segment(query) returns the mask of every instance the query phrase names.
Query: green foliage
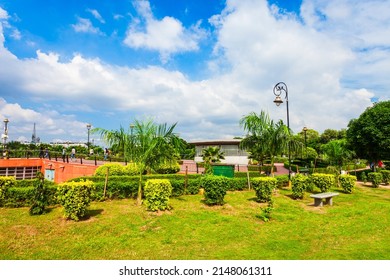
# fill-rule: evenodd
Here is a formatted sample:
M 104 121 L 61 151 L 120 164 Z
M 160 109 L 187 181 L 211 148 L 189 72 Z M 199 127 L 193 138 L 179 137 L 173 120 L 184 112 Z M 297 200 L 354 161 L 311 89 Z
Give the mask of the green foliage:
M 176 162 L 169 162 L 160 164 L 154 171 L 159 174 L 174 174 L 180 171 L 180 167 L 179 163 L 175 161 Z
M 309 186 L 310 182 L 309 177 L 302 174 L 296 174 L 296 175 L 292 177 L 292 195 L 294 199 L 301 199 L 304 197 L 304 193 Z
M 47 192 L 45 184 L 45 180 L 44 175 L 40 172 L 38 172 L 34 190 L 34 194 L 33 201 L 32 205 L 29 210 L 30 215 L 40 215 L 44 213 L 45 211 L 45 207 L 49 204 Z
M 387 185 L 390 183 L 390 170 L 386 170 L 382 169 L 383 170 L 380 170 L 381 175 L 382 174 L 383 179 L 383 183 Z
M 268 222 L 271 218 L 271 214 L 274 209 L 274 202 L 272 198 L 268 201 L 268 203 L 266 207 L 261 207 L 261 213 L 257 217 L 261 219 L 265 222 Z
M 347 137 L 349 144 L 355 151 L 358 157 L 370 160 L 377 162 L 381 159 L 385 158 L 386 159 L 390 158 L 390 100 L 376 103 L 373 106 L 369 107 L 360 115 L 358 119 L 351 120 L 348 126 L 347 133 Z
M 129 163 L 123 167 L 124 175 L 129 176 L 133 176 L 139 174 L 140 170 L 139 171 L 139 166 L 135 163 L 131 162 Z
M 172 193 L 172 187 L 170 181 L 166 179 L 151 179 L 147 180 L 144 188 L 145 204 L 148 210 L 153 211 L 170 209 L 169 204 L 168 206 L 169 198 Z
M 223 205 L 224 203 L 224 197 L 225 197 L 228 186 L 228 178 L 221 176 L 207 175 L 201 178 L 201 184 L 205 192 L 204 193 L 205 199 L 205 203 L 209 205 Z
M 275 176 L 275 177 L 277 181 L 277 187 L 280 188 L 287 187 L 289 184 L 289 176 L 287 175 L 277 175 L 279 176 Z
M 5 177 L 1 176 L 0 179 L 0 206 L 4 205 L 7 198 L 8 193 L 8 189 L 15 186 L 16 184 L 16 179 L 13 177 Z
M 63 183 L 58 185 L 57 192 L 57 197 L 59 202 L 64 208 L 65 213 L 64 216 L 73 220 L 77 221 L 81 218 L 85 216 L 87 208 L 90 205 L 92 192 L 94 188 L 93 182 L 86 180 L 87 181 L 73 182 L 69 182 Z
M 378 188 L 381 183 L 382 183 L 383 179 L 382 173 L 378 172 L 372 172 L 368 174 L 368 180 L 373 184 L 371 185 L 375 188 Z
M 361 180 L 365 183 L 367 183 L 367 177 L 366 172 L 362 172 L 361 175 Z
M 257 177 L 259 178 L 254 178 L 251 180 L 251 184 L 256 193 L 257 201 L 260 202 L 268 202 L 271 200 L 273 191 L 277 186 L 277 181 L 278 180 L 273 177 Z
M 335 185 L 335 175 L 331 174 L 313 173 L 310 177 L 315 186 L 319 188 L 321 192 L 326 192 L 332 187 Z
M 107 172 L 107 168 L 109 171 L 109 175 L 116 176 L 121 175 L 125 175 L 125 172 L 124 167 L 122 164 L 118 163 L 107 163 L 100 166 L 95 170 L 95 176 L 106 176 Z
M 339 176 L 339 181 L 341 185 L 341 186 L 344 190 L 344 191 L 348 193 L 352 193 L 352 192 L 355 187 L 356 182 L 357 180 L 356 176 L 345 174 L 343 174 Z

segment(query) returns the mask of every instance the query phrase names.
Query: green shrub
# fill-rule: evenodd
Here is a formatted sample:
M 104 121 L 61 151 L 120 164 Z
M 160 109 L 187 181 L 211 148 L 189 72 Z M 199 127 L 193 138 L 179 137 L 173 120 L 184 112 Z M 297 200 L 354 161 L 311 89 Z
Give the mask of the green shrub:
M 57 192 L 57 198 L 59 202 L 64 208 L 65 213 L 64 216 L 73 220 L 77 221 L 81 218 L 85 216 L 87 208 L 90 205 L 92 193 L 94 186 L 93 182 L 86 180 L 87 181 L 73 182 L 69 182 L 63 183 L 58 185 Z
M 28 212 L 32 215 L 40 215 L 44 213 L 45 212 L 45 208 L 48 204 L 48 197 L 46 188 L 44 175 L 40 172 L 37 174 L 37 178 L 35 183 L 34 192 L 33 202 Z
M 343 174 L 339 176 L 339 179 L 341 186 L 345 192 L 350 193 L 352 193 L 352 191 L 354 188 L 357 180 L 356 176 L 345 174 Z
M 265 222 L 268 222 L 271 218 L 271 214 L 274 209 L 274 203 L 272 197 L 265 208 L 261 207 L 261 213 L 257 217 L 261 219 Z
M 367 177 L 366 172 L 362 172 L 361 175 L 361 180 L 365 183 L 367 183 Z
M 280 188 L 287 187 L 289 184 L 289 176 L 287 175 L 277 175 L 279 176 L 275 176 L 275 177 L 277 181 L 277 187 Z
M 368 174 L 368 180 L 373 184 L 371 185 L 375 188 L 378 188 L 381 183 L 382 183 L 383 179 L 382 173 L 378 172 L 372 172 Z
M 1 176 L 0 179 L 0 206 L 5 205 L 6 200 L 8 195 L 8 192 L 9 188 L 14 187 L 16 184 L 16 180 L 14 177 L 8 176 L 10 177 L 5 177 Z
M 332 187 L 335 185 L 335 175 L 331 174 L 313 173 L 310 177 L 315 186 L 319 188 L 321 192 L 326 192 Z
M 136 163 L 128 163 L 127 165 L 123 167 L 123 175 L 130 176 L 134 176 L 139 174 L 139 168 Z M 120 175 L 122 174 L 117 174 Z
M 145 204 L 148 210 L 153 211 L 161 210 L 165 210 L 169 209 L 168 202 L 172 192 L 172 187 L 170 181 L 166 179 L 151 179 L 147 180 L 144 188 Z
M 227 178 L 228 185 L 227 190 L 232 191 L 241 191 L 247 189 L 248 189 L 248 183 L 247 178 L 240 177 L 238 178 Z
M 304 197 L 304 193 L 309 186 L 310 182 L 309 177 L 299 173 L 292 177 L 292 195 L 294 199 L 301 199 Z
M 179 163 L 175 162 L 173 163 L 164 163 L 159 165 L 158 168 L 155 169 L 155 172 L 159 174 L 174 174 L 179 172 L 180 171 L 180 167 Z
M 380 170 L 381 175 L 382 174 L 383 179 L 383 183 L 387 185 L 390 183 L 390 170 L 386 170 L 382 169 L 383 170 Z
M 256 193 L 257 201 L 260 202 L 268 202 L 271 200 L 273 191 L 277 186 L 277 180 L 273 177 L 257 177 L 259 178 L 254 178 L 251 180 L 251 184 Z
M 106 163 L 101 166 L 98 167 L 95 171 L 95 176 L 106 176 L 107 172 L 107 169 L 109 169 L 109 176 L 125 175 L 126 174 L 125 170 L 125 166 L 119 163 Z
M 205 203 L 209 205 L 223 205 L 224 203 L 224 197 L 225 197 L 228 186 L 228 178 L 221 176 L 207 175 L 201 178 L 201 184 L 204 189 Z

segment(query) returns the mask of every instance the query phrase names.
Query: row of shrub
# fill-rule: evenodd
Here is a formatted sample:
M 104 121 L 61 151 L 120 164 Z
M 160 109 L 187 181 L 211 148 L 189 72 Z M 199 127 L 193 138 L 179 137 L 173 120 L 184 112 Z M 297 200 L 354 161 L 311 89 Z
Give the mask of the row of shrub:
M 345 174 L 337 176 L 330 174 L 319 173 L 315 173 L 308 176 L 302 174 L 298 174 L 292 177 L 292 195 L 294 199 L 303 199 L 305 191 L 313 192 L 316 187 L 321 192 L 325 192 L 329 191 L 333 187 L 337 187 L 338 184 L 346 193 L 352 193 L 355 186 L 357 180 L 356 176 Z

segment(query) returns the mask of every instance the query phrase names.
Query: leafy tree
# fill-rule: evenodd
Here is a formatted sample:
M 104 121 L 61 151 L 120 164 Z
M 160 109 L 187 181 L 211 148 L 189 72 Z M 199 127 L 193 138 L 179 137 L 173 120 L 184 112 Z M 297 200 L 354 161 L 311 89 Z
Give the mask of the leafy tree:
M 166 163 L 170 161 L 176 161 L 179 156 L 177 150 L 181 147 L 182 143 L 174 132 L 176 125 L 176 123 L 170 126 L 165 123 L 163 124 L 156 124 L 152 119 L 141 121 L 135 120 L 133 128 L 129 127 L 127 131 L 121 127 L 118 131 L 99 128 L 95 128 L 94 132 L 98 132 L 107 143 L 116 147 L 117 151 L 123 153 L 124 157 L 126 161 L 132 161 L 136 163 L 139 169 L 139 185 L 137 199 L 138 206 L 141 204 L 142 194 L 142 175 L 147 172 L 150 173 L 153 169 L 158 167 L 161 163 Z
M 357 156 L 377 163 L 381 159 L 390 159 L 390 101 L 377 102 L 371 107 L 369 107 L 356 119 L 351 120 L 348 125 L 347 134 L 347 139 L 350 146 L 356 153 Z
M 329 159 L 330 163 L 333 164 L 341 169 L 341 167 L 347 160 L 352 158 L 353 154 L 353 152 L 347 148 L 347 144 L 346 139 L 343 139 L 339 140 L 333 140 L 324 145 L 323 144 L 321 148 L 324 153 Z

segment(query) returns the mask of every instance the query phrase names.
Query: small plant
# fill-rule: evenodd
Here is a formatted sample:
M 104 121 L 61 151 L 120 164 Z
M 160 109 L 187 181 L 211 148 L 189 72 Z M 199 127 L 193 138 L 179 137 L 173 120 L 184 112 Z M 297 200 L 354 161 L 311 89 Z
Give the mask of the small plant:
M 257 201 L 260 202 L 269 202 L 271 199 L 273 190 L 276 189 L 277 185 L 277 180 L 273 177 L 258 177 L 252 179 L 251 184 L 256 193 Z
M 367 182 L 367 177 L 366 172 L 362 172 L 361 175 L 361 179 L 364 183 L 365 185 Z
M 175 162 L 168 163 L 170 162 L 160 164 L 155 170 L 156 173 L 161 174 L 174 174 L 180 171 L 180 167 L 179 163 L 175 161 Z
M 30 215 L 40 215 L 44 213 L 45 211 L 45 207 L 49 204 L 48 201 L 48 197 L 47 190 L 45 184 L 45 179 L 43 173 L 39 172 L 38 171 L 34 188 L 34 197 L 32 205 L 29 210 Z
M 85 181 L 75 182 L 68 182 L 58 185 L 57 192 L 57 198 L 59 202 L 64 208 L 65 212 L 64 216 L 73 220 L 77 221 L 81 218 L 85 216 L 87 208 L 90 204 L 92 191 L 94 190 L 94 185 L 92 181 L 86 180 Z
M 149 179 L 146 183 L 144 188 L 145 204 L 148 210 L 152 211 L 165 210 L 170 209 L 169 204 L 168 206 L 169 198 L 172 193 L 172 185 L 168 179 Z
M 390 170 L 386 170 L 382 169 L 381 171 L 380 169 L 380 173 L 381 173 L 383 178 L 383 182 L 385 185 L 389 185 L 390 181 Z
M 274 209 L 274 203 L 273 199 L 270 199 L 268 202 L 267 206 L 263 208 L 262 206 L 261 211 L 261 212 L 257 217 L 261 219 L 265 222 L 268 222 L 271 218 L 271 214 Z
M 331 174 L 313 173 L 310 177 L 315 186 L 319 188 L 321 192 L 327 192 L 331 187 L 335 185 L 335 175 Z
M 368 180 L 373 184 L 371 185 L 375 188 L 378 188 L 381 183 L 382 183 L 383 179 L 382 173 L 378 172 L 372 172 L 368 174 Z
M 355 186 L 355 184 L 357 180 L 356 176 L 345 174 L 339 176 L 339 181 L 341 185 L 341 186 L 344 190 L 344 191 L 348 193 L 352 193 L 353 190 Z
M 310 181 L 308 177 L 302 174 L 296 174 L 292 179 L 292 195 L 294 199 L 301 199 L 304 197 L 304 193 L 308 187 L 308 186 L 310 183 Z
M 205 202 L 206 204 L 211 205 L 223 205 L 224 203 L 224 198 L 226 194 L 228 186 L 228 180 L 226 177 L 222 176 L 206 175 L 201 180 L 201 184 L 204 190 Z

